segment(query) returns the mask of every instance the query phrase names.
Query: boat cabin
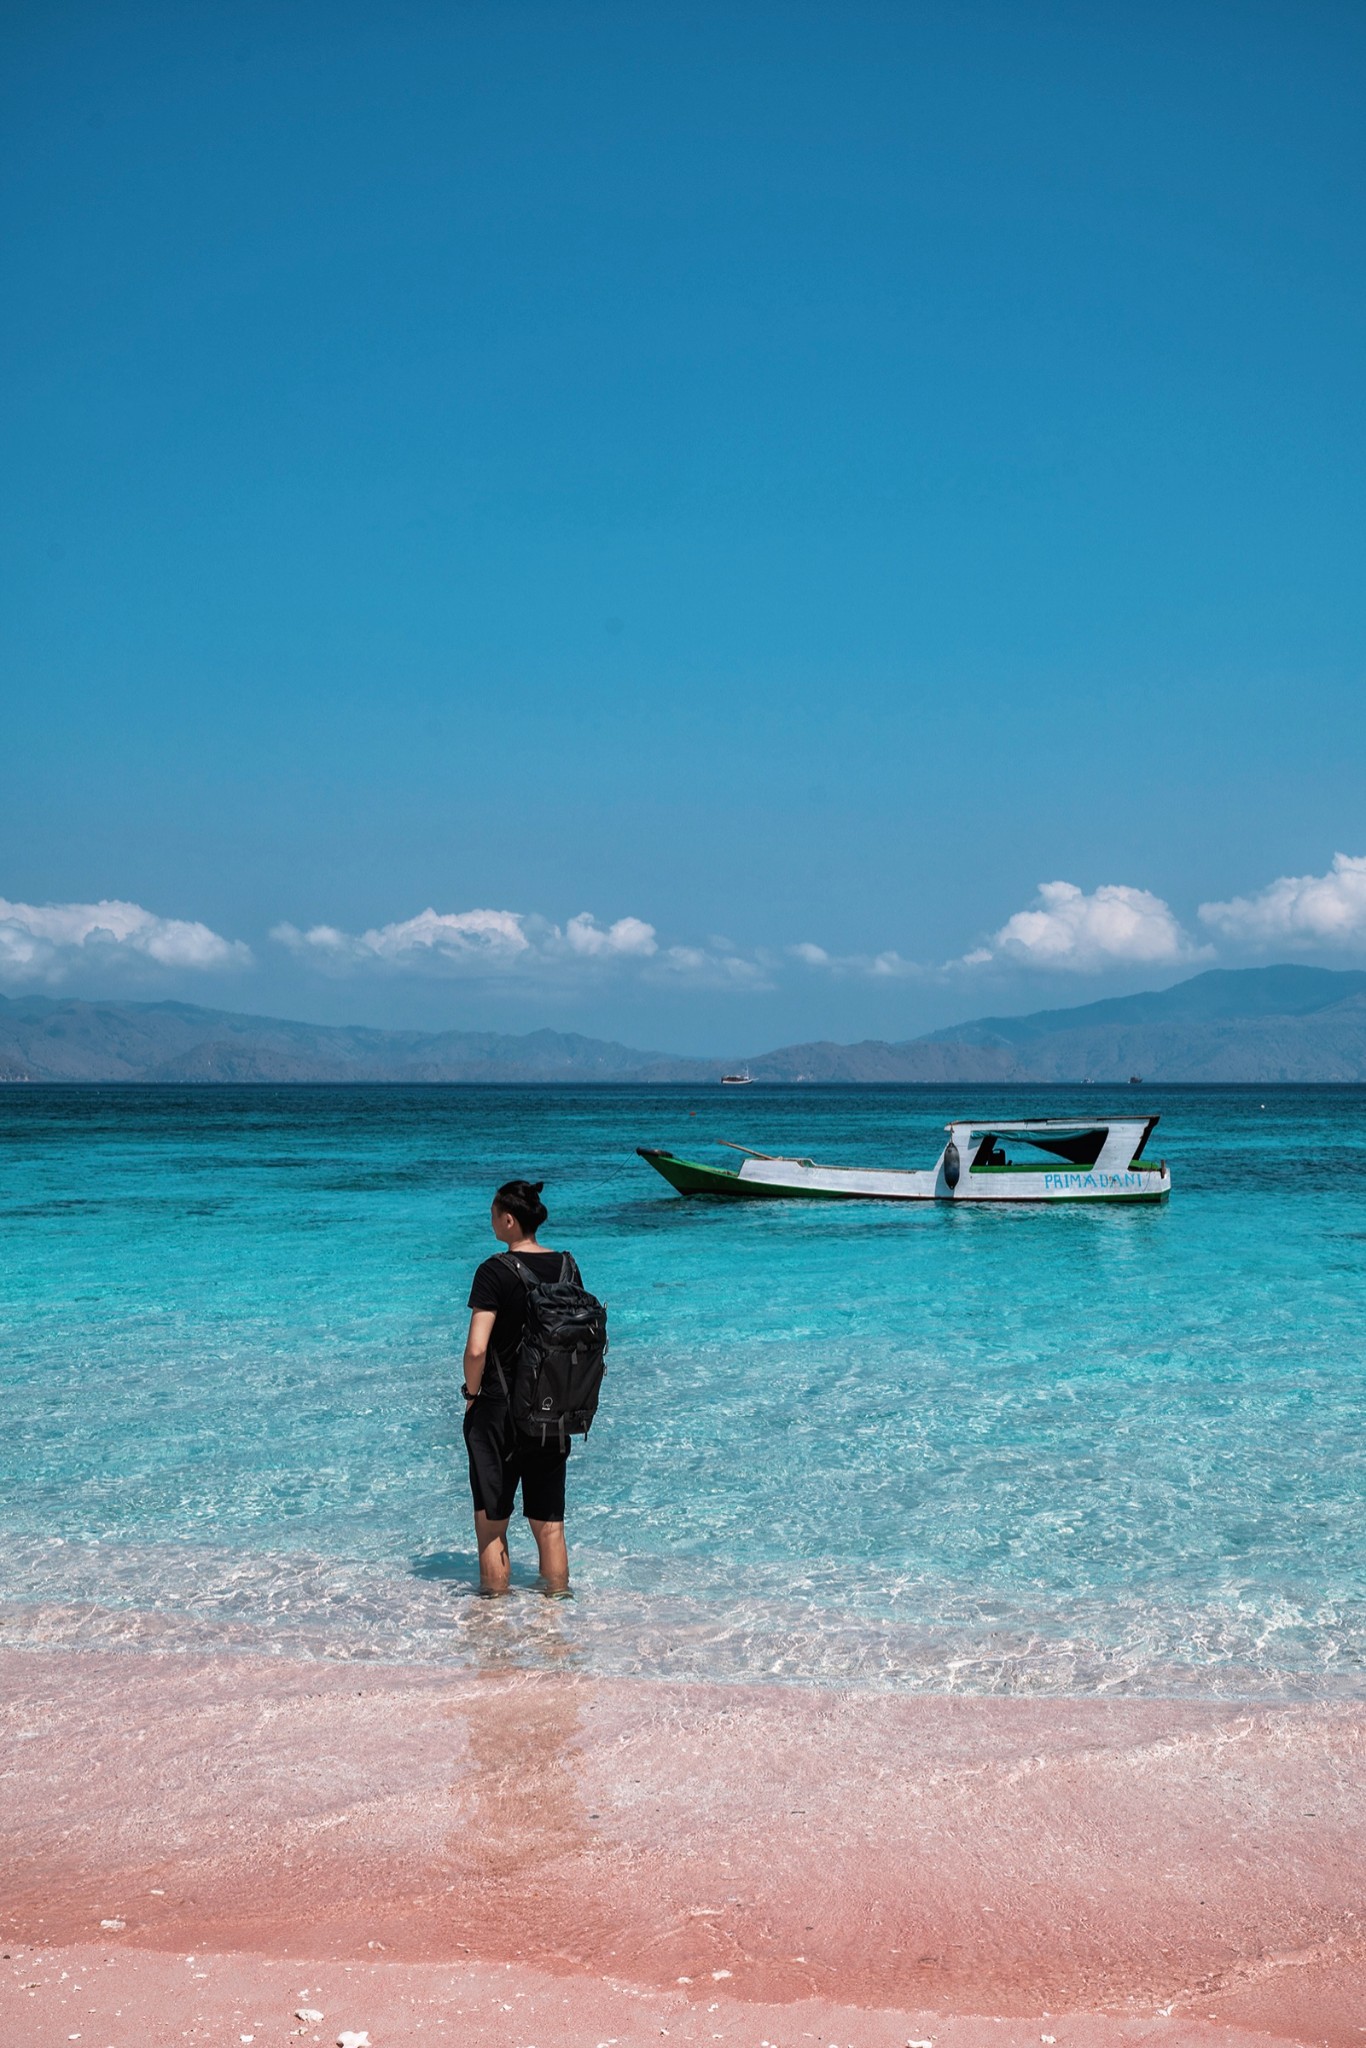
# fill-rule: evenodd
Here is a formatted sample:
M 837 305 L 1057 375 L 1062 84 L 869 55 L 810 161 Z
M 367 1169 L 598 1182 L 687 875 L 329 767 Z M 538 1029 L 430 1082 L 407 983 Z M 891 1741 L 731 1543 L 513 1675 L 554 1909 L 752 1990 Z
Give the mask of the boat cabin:
M 1142 1118 L 1097 1120 L 1056 1118 L 995 1120 L 991 1123 L 955 1122 L 945 1127 L 950 1135 L 944 1158 L 945 1177 L 953 1187 L 965 1168 L 969 1174 L 1040 1172 L 1057 1173 L 1059 1161 L 1088 1172 L 1113 1173 L 1162 1169 L 1141 1158 L 1158 1116 Z

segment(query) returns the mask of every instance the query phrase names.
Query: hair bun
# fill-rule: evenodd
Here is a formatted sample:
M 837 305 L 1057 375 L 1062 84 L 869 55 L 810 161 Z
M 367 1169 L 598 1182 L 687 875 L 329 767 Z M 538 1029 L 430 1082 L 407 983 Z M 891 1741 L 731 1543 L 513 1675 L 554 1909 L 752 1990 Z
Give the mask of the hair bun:
M 549 1216 L 541 1197 L 544 1182 L 531 1183 L 523 1178 L 506 1182 L 498 1189 L 493 1202 L 506 1213 L 514 1216 L 526 1231 L 533 1234 Z

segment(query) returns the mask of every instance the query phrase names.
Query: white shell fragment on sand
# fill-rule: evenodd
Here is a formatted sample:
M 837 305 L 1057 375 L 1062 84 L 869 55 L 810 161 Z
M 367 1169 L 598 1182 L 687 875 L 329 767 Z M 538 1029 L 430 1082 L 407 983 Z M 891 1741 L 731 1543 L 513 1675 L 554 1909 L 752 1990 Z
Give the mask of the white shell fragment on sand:
M 295 2010 L 295 2018 L 302 2022 L 315 2024 L 322 2021 L 324 2015 L 322 2011 L 309 2007 L 305 2007 Z
M 337 2048 L 371 2048 L 368 2031 L 343 2031 L 337 2038 Z
M 124 1931 L 127 1922 L 120 1918 L 109 1918 L 100 1920 L 100 1929 L 106 1931 Z

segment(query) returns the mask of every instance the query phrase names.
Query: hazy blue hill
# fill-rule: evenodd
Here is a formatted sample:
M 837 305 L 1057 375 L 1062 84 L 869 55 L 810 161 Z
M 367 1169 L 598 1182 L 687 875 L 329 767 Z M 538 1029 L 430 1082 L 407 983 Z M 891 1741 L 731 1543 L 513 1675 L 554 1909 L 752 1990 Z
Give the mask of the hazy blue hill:
M 1058 1031 L 1167 1023 L 1313 1015 L 1366 992 L 1366 973 L 1285 964 L 1243 970 L 1211 969 L 1165 990 L 1107 999 L 1075 1008 L 1035 1012 L 1023 1016 L 984 1018 L 929 1034 L 929 1041 L 985 1042 L 993 1037 L 1016 1044 Z
M 94 1002 L 25 997 L 0 1000 L 0 1080 L 186 1083 L 329 1082 L 669 1081 L 710 1078 L 721 1071 L 720 1063 L 675 1058 L 573 1034 L 540 1031 L 522 1036 L 471 1032 L 424 1033 L 316 1025 L 169 1003 Z
M 1257 969 L 1208 971 L 1168 989 L 1020 1016 L 980 1018 L 899 1044 L 875 1042 L 849 1047 L 822 1044 L 786 1048 L 751 1064 L 756 1078 L 794 1080 L 805 1074 L 829 1081 L 1010 1082 L 1126 1081 L 1133 1073 L 1150 1081 L 1259 1082 L 1366 1081 L 1366 973 L 1280 965 Z
M 872 1040 L 846 1046 L 832 1041 L 819 1041 L 783 1048 L 747 1062 L 748 1070 L 757 1082 L 874 1083 L 981 1081 L 1017 1078 L 1018 1057 L 1008 1046 L 926 1038 L 896 1043 Z
M 1211 970 L 1169 989 L 1026 1017 L 987 1019 L 934 1036 L 933 1043 L 990 1053 L 1012 1079 L 1114 1081 L 1135 1073 L 1153 1081 L 1354 1081 L 1366 1079 L 1366 973 L 1281 965 L 1247 970 Z
M 1366 973 L 1290 965 L 1205 972 L 1171 988 L 1020 1016 L 980 1018 L 899 1044 L 872 1040 L 853 1045 L 820 1042 L 784 1047 L 747 1062 L 756 1081 L 830 1083 L 1114 1082 L 1136 1074 L 1149 1081 L 1366 1082 Z M 169 1003 L 98 1002 L 31 996 L 0 1001 L 0 1080 L 197 1083 L 302 1082 L 650 1083 L 715 1081 L 729 1062 L 682 1058 L 548 1029 L 522 1035 L 453 1031 L 426 1033 L 317 1025 Z

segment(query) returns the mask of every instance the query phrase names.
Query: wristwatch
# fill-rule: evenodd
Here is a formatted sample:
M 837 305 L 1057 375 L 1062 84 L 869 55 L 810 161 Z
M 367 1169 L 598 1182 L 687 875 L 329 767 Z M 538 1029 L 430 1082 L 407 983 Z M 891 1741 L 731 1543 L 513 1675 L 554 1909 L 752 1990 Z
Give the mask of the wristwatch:
M 478 1390 L 470 1390 L 462 1381 L 462 1392 L 466 1401 L 472 1401 L 478 1397 Z

